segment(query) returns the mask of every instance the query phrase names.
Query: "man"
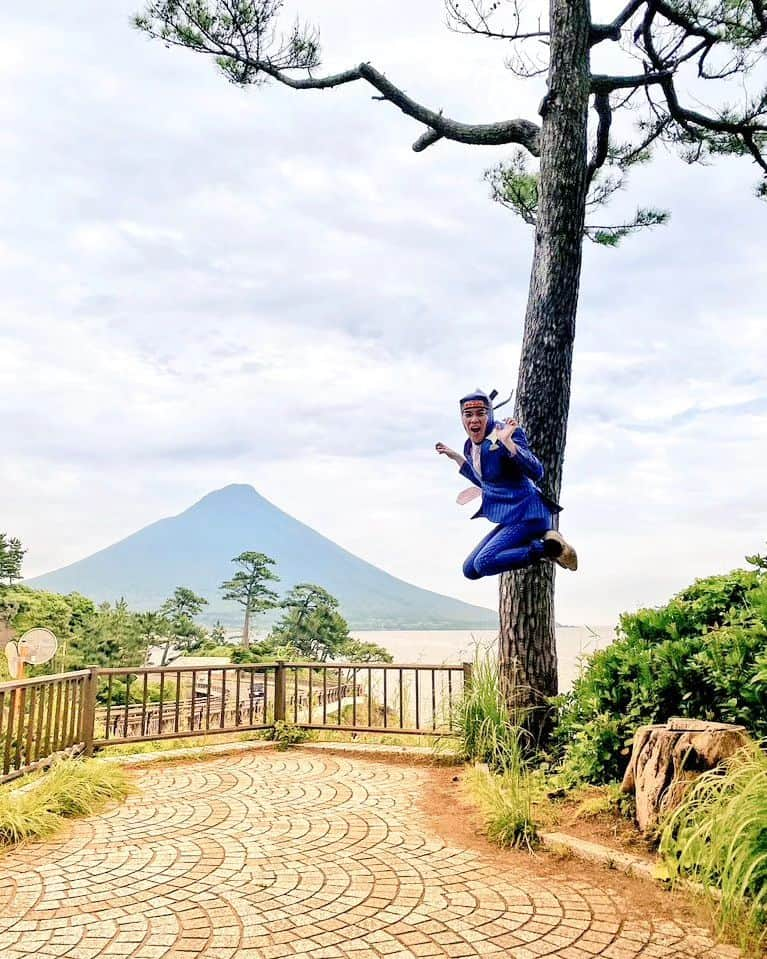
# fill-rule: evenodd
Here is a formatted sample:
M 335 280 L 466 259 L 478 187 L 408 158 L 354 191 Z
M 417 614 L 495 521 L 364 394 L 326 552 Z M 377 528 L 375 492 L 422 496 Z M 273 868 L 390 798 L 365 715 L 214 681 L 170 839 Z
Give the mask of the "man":
M 536 484 L 543 477 L 543 467 L 529 447 L 524 431 L 514 419 L 507 419 L 495 425 L 491 396 L 478 390 L 460 399 L 461 420 L 468 435 L 462 456 L 442 443 L 436 443 L 436 450 L 458 464 L 460 473 L 482 491 L 482 505 L 473 518 L 483 516 L 498 525 L 482 540 L 465 561 L 463 571 L 467 578 L 474 579 L 532 565 L 543 559 L 553 560 L 566 569 L 577 570 L 577 554 L 553 526 L 552 512 L 559 512 L 560 507 L 541 493 Z M 467 501 L 466 493 L 459 495 L 459 502 Z

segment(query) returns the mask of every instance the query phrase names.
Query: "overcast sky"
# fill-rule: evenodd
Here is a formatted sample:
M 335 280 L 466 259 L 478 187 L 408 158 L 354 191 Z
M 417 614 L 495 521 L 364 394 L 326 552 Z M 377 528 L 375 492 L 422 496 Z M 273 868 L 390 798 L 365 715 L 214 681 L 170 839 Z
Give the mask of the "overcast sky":
M 463 443 L 456 398 L 477 386 L 508 391 L 515 384 L 531 256 L 529 229 L 491 201 L 481 175 L 510 151 L 439 143 L 420 155 L 410 150 L 420 128 L 358 84 L 323 93 L 296 93 L 274 85 L 245 91 L 229 86 L 206 59 L 150 41 L 129 24 L 140 0 L 43 0 L 0 13 L 0 369 L 4 424 L 0 467 L 0 528 L 27 544 L 26 574 L 35 575 L 77 560 L 233 481 L 250 483 L 273 503 L 360 556 L 407 581 L 483 605 L 496 605 L 497 579 L 468 583 L 460 573 L 462 558 L 490 527 L 454 503 L 465 483 L 433 446 Z M 753 198 L 756 168 L 745 159 L 694 169 L 663 153 L 635 176 L 613 207 L 617 220 L 642 203 L 672 210 L 671 223 L 610 251 L 586 244 L 560 527 L 580 552 L 581 570 L 559 576 L 557 619 L 565 623 L 611 624 L 622 610 L 661 603 L 695 577 L 729 569 L 764 546 L 767 407 L 765 204 Z M 535 117 L 543 86 L 516 80 L 503 65 L 508 51 L 491 41 L 453 35 L 444 27 L 442 0 L 306 0 L 304 9 L 321 25 L 325 66 L 331 71 L 368 59 L 412 95 L 462 121 Z

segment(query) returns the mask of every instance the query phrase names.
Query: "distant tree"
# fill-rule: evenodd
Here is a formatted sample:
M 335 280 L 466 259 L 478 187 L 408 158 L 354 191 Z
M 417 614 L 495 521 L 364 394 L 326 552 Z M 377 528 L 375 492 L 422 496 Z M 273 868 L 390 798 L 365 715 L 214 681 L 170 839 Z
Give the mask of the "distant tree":
M 20 540 L 15 537 L 8 537 L 6 533 L 0 533 L 0 581 L 5 581 L 8 586 L 13 585 L 14 581 L 22 580 L 22 569 L 23 557 L 27 550 L 22 545 Z
M 343 656 L 351 662 L 393 662 L 394 657 L 386 648 L 374 643 L 359 640 L 351 636 L 343 651 Z
M 205 630 L 194 622 L 194 617 L 200 614 L 204 606 L 208 605 L 208 600 L 184 586 L 180 586 L 175 589 L 173 594 L 161 607 L 159 613 L 168 623 L 161 664 L 166 666 L 171 646 L 183 652 L 190 652 L 201 647 L 206 637 Z
M 70 649 L 72 665 L 83 666 L 91 664 L 105 666 L 142 666 L 145 660 L 146 648 L 145 639 L 137 619 L 137 614 L 130 610 L 125 600 L 122 598 L 112 606 L 109 602 L 102 603 L 88 617 L 81 632 L 74 639 Z
M 348 657 L 353 648 L 361 654 L 374 658 L 372 643 L 368 649 L 350 637 L 348 624 L 340 613 L 338 600 L 322 587 L 309 583 L 301 583 L 292 588 L 280 606 L 286 611 L 269 636 L 273 642 L 295 649 L 300 657 L 316 661 L 324 661 Z M 379 646 L 375 648 L 385 653 Z
M 252 615 L 274 608 L 278 605 L 278 595 L 265 584 L 271 581 L 279 581 L 279 577 L 268 567 L 275 565 L 275 560 L 262 553 L 253 551 L 245 551 L 231 560 L 241 567 L 231 578 L 220 585 L 224 599 L 234 601 L 244 607 L 244 622 L 242 636 L 242 647 L 247 648 L 250 644 L 250 621 Z
M 170 638 L 172 627 L 171 621 L 160 611 L 142 611 L 135 614 L 136 623 L 139 634 L 146 650 L 145 658 L 147 662 L 150 647 L 166 644 L 166 650 Z
M 210 640 L 215 646 L 221 646 L 226 644 L 226 632 L 224 626 L 217 620 L 213 627 L 211 629 L 209 634 Z

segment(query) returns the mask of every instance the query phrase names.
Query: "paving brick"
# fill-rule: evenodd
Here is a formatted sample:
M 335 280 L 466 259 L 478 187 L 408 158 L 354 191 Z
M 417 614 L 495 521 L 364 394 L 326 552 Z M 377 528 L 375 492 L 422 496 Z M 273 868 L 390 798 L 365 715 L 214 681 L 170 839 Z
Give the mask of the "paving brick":
M 668 920 L 648 921 L 639 907 L 621 902 L 605 878 L 605 889 L 583 881 L 556 884 L 536 875 L 534 862 L 524 871 L 471 849 L 448 845 L 435 834 L 415 801 L 431 774 L 427 768 L 385 764 L 350 755 L 299 749 L 286 754 L 256 750 L 194 763 L 151 767 L 134 772 L 139 792 L 104 816 L 75 822 L 53 842 L 21 847 L 4 859 L 0 907 L 0 955 L 5 959 L 358 959 L 417 959 L 507 956 L 516 959 L 591 959 L 738 959 L 737 949 L 715 945 L 704 931 Z

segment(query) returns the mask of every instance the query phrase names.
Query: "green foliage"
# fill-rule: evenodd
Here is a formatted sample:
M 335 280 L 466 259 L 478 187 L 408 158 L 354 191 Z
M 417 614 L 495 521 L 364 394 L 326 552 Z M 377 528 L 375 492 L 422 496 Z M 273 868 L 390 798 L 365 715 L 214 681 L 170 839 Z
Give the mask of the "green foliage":
M 349 637 L 341 652 L 342 657 L 350 662 L 390 663 L 394 661 L 393 655 L 384 647 L 375 643 L 360 640 L 353 637 Z
M 453 719 L 453 727 L 465 759 L 487 763 L 491 769 L 501 772 L 517 769 L 522 766 L 525 741 L 528 735 L 522 727 L 523 716 L 514 715 L 507 702 L 502 685 L 497 658 L 491 650 L 477 651 L 472 668 L 471 681 L 456 707 Z
M 338 600 L 320 586 L 302 582 L 291 589 L 281 604 L 285 612 L 272 631 L 271 638 L 277 642 L 295 649 L 300 657 L 315 661 L 323 661 L 336 658 L 349 639 L 348 625 L 338 611 Z
M 474 770 L 467 776 L 467 784 L 471 795 L 478 804 L 483 815 L 488 838 L 504 847 L 526 847 L 530 849 L 538 840 L 538 828 L 534 818 L 534 803 L 542 794 L 542 779 L 520 762 L 498 774 L 489 773 L 479 769 Z
M 68 648 L 68 666 L 78 669 L 87 665 L 114 666 L 139 666 L 145 661 L 147 643 L 136 614 L 129 609 L 123 598 L 112 605 L 107 602 L 101 604 L 86 619 L 81 630 L 75 633 Z
M 307 741 L 312 738 L 309 731 L 286 721 L 277 720 L 273 728 L 269 731 L 268 738 L 275 741 L 279 750 L 285 750 L 293 746 Z
M 199 650 L 207 638 L 207 634 L 204 628 L 195 623 L 194 619 L 209 602 L 203 597 L 196 594 L 188 587 L 180 586 L 174 590 L 173 595 L 165 601 L 158 612 L 144 614 L 147 631 L 152 634 L 151 644 L 164 643 L 162 665 L 166 665 L 171 645 L 178 650 L 187 653 Z
M 77 593 L 64 595 L 19 585 L 0 587 L 0 620 L 6 620 L 17 635 L 33 627 L 48 627 L 59 639 L 59 650 L 51 663 L 45 666 L 30 668 L 29 675 L 35 675 L 92 665 L 111 666 L 138 666 L 145 661 L 147 647 L 163 641 L 170 631 L 169 621 L 158 612 L 133 612 L 122 599 L 113 604 L 106 602 L 96 607 L 91 600 Z
M 531 170 L 527 155 L 518 149 L 509 161 L 499 164 L 485 172 L 485 180 L 490 186 L 491 198 L 513 212 L 529 225 L 535 226 L 537 219 L 539 192 L 539 174 Z M 586 223 L 583 234 L 597 244 L 608 247 L 617 247 L 623 239 L 643 229 L 665 224 L 669 218 L 669 212 L 642 206 L 628 222 L 605 226 Z M 587 210 L 596 209 L 606 204 L 612 196 L 624 186 L 625 173 L 629 166 L 647 161 L 647 154 L 641 151 L 630 156 L 628 147 L 615 146 L 610 150 L 610 161 L 621 170 L 617 175 L 597 174 L 591 184 L 587 201 Z
M 27 550 L 22 545 L 20 540 L 15 537 L 8 537 L 6 533 L 0 533 L 0 581 L 6 580 L 8 585 L 12 585 L 14 581 L 22 578 L 22 567 L 23 557 Z
M 109 680 L 104 678 L 100 678 L 96 697 L 98 703 L 102 705 L 109 703 L 113 706 L 126 704 L 126 697 L 129 705 L 138 705 L 144 701 L 142 677 L 134 677 L 130 683 L 120 676 L 113 676 L 110 695 Z M 157 683 L 148 683 L 146 701 L 150 703 L 158 703 L 162 700 L 166 704 L 175 700 L 176 692 L 176 687 L 174 683 L 166 681 L 162 687 Z
M 118 766 L 93 760 L 65 760 L 57 763 L 35 783 L 34 787 L 23 791 L 13 787 L 0 787 L 0 848 L 26 840 L 44 838 L 57 830 L 66 818 L 89 815 L 100 811 L 108 802 L 125 799 L 130 790 L 125 772 Z
M 627 761 L 631 737 L 639 724 L 660 723 L 675 715 L 742 724 L 757 738 L 767 737 L 767 571 L 755 562 L 753 570 L 742 569 L 696 581 L 661 608 L 645 609 L 621 616 L 617 641 L 592 655 L 570 693 L 558 698 L 559 720 L 555 743 L 564 759 L 563 774 L 573 782 L 606 782 L 620 778 Z
M 705 889 L 720 891 L 721 898 L 714 906 L 720 927 L 738 939 L 742 947 L 762 956 L 767 942 L 767 755 L 758 745 L 753 744 L 732 756 L 720 770 L 705 773 L 694 782 L 682 802 L 665 823 L 662 831 L 660 849 L 674 879 L 689 878 L 703 885 Z
M 231 561 L 242 567 L 231 578 L 220 585 L 224 599 L 235 601 L 243 607 L 245 614 L 243 633 L 243 645 L 248 646 L 250 618 L 252 614 L 263 612 L 278 605 L 278 595 L 265 584 L 271 581 L 279 581 L 279 577 L 268 567 L 275 566 L 275 560 L 260 552 L 244 551 Z

